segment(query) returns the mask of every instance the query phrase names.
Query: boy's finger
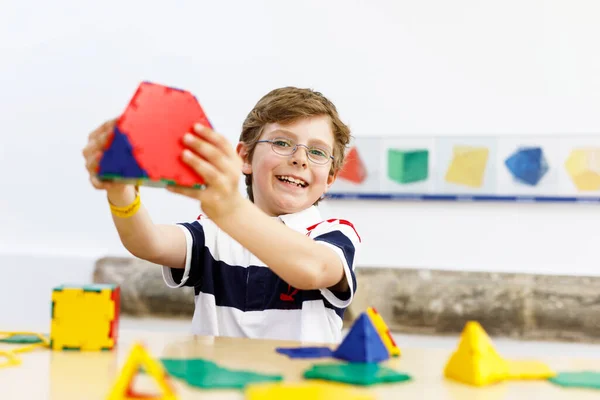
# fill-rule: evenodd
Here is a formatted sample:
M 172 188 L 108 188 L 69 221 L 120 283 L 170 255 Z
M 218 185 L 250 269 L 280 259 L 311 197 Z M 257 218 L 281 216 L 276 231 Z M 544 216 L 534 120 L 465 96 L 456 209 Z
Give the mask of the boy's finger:
M 228 164 L 227 163 L 227 159 L 221 150 L 211 143 L 195 135 L 187 133 L 184 137 L 184 142 L 188 147 L 223 173 L 227 171 Z
M 88 139 L 94 139 L 104 133 L 107 133 L 113 130 L 115 125 L 118 118 L 114 118 L 109 120 L 108 120 L 94 130 L 88 135 Z
M 191 151 L 192 150 L 185 149 L 182 155 L 183 162 L 184 162 L 192 168 L 205 180 L 207 184 L 213 186 L 217 183 L 220 176 L 222 176 L 216 168 L 207 161 L 203 159 Z

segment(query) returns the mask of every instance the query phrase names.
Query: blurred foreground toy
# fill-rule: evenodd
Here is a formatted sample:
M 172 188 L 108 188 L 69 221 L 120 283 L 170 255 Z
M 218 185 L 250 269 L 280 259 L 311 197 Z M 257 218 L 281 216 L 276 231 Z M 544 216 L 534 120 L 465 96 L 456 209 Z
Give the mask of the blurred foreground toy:
M 136 342 L 132 347 L 125 363 L 120 371 L 119 375 L 106 400 L 141 399 L 139 398 L 154 400 L 177 400 L 177 396 L 169 376 L 161 363 L 153 358 L 148 352 L 142 343 Z M 156 396 L 145 393 L 138 393 L 133 387 L 136 376 L 142 370 L 154 381 L 160 392 L 160 395 Z
M 102 284 L 91 284 L 89 285 L 64 285 L 53 288 L 52 296 L 50 346 L 54 350 L 111 350 L 118 342 L 118 326 L 120 315 L 120 289 L 118 285 Z
M 180 159 L 184 148 L 182 140 L 185 132 L 193 132 L 193 125 L 197 123 L 213 128 L 195 96 L 187 91 L 150 82 L 142 82 L 117 122 L 112 137 L 108 142 L 99 165 L 97 176 L 102 180 L 122 181 L 141 185 L 162 187 L 172 185 L 199 188 L 204 187 L 204 180 Z

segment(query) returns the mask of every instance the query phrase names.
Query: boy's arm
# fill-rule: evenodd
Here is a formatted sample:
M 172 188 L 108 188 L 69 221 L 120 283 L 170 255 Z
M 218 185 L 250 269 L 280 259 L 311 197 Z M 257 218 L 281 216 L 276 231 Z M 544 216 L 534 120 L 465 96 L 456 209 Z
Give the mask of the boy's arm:
M 275 273 L 286 282 L 297 289 L 306 290 L 329 288 L 339 291 L 346 291 L 348 287 L 343 264 L 339 255 L 330 248 L 321 244 L 305 235 L 291 229 L 277 219 L 268 216 L 247 199 L 241 199 L 241 204 L 228 216 L 215 222 L 235 240 L 241 244 L 262 261 Z
M 174 268 L 184 268 L 186 259 L 186 238 L 182 229 L 175 225 L 160 225 L 154 224 L 147 210 L 142 203 L 138 211 L 133 215 L 126 218 L 119 217 L 113 214 L 112 218 L 122 243 L 132 255 L 150 262 Z M 131 204 L 136 199 L 136 193 L 133 186 L 124 186 L 113 189 L 107 190 L 107 201 L 119 207 Z

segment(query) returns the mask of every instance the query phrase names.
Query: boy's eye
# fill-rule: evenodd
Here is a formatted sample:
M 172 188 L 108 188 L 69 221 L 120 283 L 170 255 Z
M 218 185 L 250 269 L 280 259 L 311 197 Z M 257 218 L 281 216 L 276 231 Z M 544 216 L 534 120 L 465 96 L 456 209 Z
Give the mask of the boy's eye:
M 290 141 L 289 141 L 282 139 L 275 139 L 273 142 L 274 145 L 281 147 L 290 147 L 291 145 Z
M 323 150 L 318 148 L 311 148 L 310 151 L 311 154 L 320 158 L 328 158 L 328 154 Z

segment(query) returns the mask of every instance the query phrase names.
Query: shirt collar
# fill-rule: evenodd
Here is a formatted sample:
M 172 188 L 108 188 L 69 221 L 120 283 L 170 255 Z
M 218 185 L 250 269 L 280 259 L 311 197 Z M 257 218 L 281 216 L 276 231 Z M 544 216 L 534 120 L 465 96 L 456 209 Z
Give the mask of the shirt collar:
M 304 232 L 309 227 L 322 221 L 320 212 L 316 206 L 313 205 L 308 208 L 304 210 L 300 211 L 296 213 L 280 215 L 278 218 L 291 228 L 297 231 Z

